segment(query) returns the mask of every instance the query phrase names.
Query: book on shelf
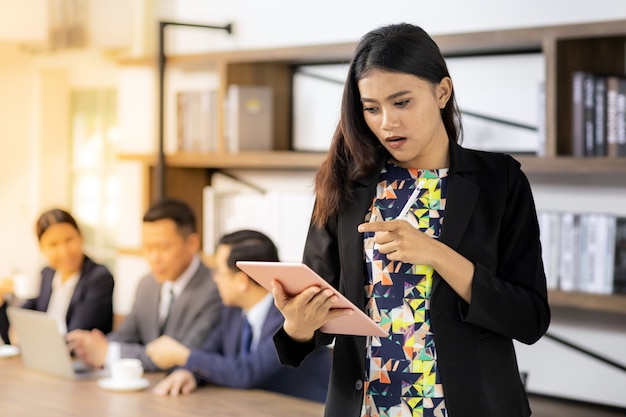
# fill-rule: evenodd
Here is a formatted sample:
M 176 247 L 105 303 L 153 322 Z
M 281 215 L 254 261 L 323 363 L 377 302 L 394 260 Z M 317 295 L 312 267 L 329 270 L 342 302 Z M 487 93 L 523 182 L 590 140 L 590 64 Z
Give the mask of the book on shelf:
M 547 289 L 556 289 L 560 286 L 558 282 L 560 255 L 558 240 L 560 236 L 560 213 L 553 211 L 541 211 L 537 212 L 540 230 L 540 239 L 542 247 L 542 256 L 547 282 Z
M 617 294 L 626 294 L 626 218 L 617 218 L 615 226 L 615 250 L 614 273 L 613 292 Z
M 615 75 L 611 75 L 606 78 L 606 151 L 606 155 L 610 157 L 614 157 L 618 156 L 617 139 L 617 100 L 619 85 L 619 77 Z
M 560 216 L 561 222 L 560 226 L 559 247 L 560 252 L 559 263 L 559 274 L 558 279 L 559 285 L 559 289 L 566 291 L 572 291 L 578 289 L 578 278 L 577 274 L 578 270 L 576 266 L 576 256 L 579 246 L 578 242 L 579 234 L 579 226 L 578 217 L 571 213 L 564 213 Z
M 594 106 L 594 156 L 606 156 L 606 88 L 607 78 L 602 75 L 595 75 Z
M 586 73 L 584 78 L 583 91 L 584 121 L 584 156 L 591 156 L 595 155 L 595 124 L 594 120 L 595 94 L 595 84 L 594 75 L 590 73 Z
M 613 250 L 615 237 L 615 217 L 607 214 L 595 213 L 589 213 L 584 215 L 580 215 L 580 233 L 581 237 L 579 241 L 580 246 L 579 253 L 579 275 L 580 279 L 579 290 L 591 293 L 608 294 L 612 293 L 613 288 L 613 264 L 614 258 L 609 255 Z
M 572 76 L 572 154 L 576 157 L 581 157 L 585 156 L 585 121 L 584 92 L 585 78 L 588 74 L 583 71 L 575 71 Z
M 618 80 L 618 91 L 616 101 L 616 126 L 617 156 L 626 156 L 626 77 L 620 77 Z
M 225 131 L 226 147 L 228 152 L 235 153 L 243 151 L 267 151 L 273 149 L 273 92 L 270 86 L 232 84 L 228 86 L 225 108 Z
M 626 293 L 626 218 L 604 213 L 580 213 L 553 211 L 538 211 L 538 217 L 542 250 L 542 257 L 548 288 L 566 291 L 577 291 L 600 294 Z
M 212 90 L 204 90 L 202 91 L 180 91 L 176 93 L 177 104 L 176 108 L 177 138 L 177 142 L 176 150 L 184 152 L 215 152 L 217 148 L 218 135 L 217 130 L 216 91 Z
M 571 114 L 572 126 L 572 155 L 576 157 L 617 157 L 626 156 L 626 76 L 614 74 L 601 74 L 584 71 L 573 71 L 572 76 L 572 110 Z

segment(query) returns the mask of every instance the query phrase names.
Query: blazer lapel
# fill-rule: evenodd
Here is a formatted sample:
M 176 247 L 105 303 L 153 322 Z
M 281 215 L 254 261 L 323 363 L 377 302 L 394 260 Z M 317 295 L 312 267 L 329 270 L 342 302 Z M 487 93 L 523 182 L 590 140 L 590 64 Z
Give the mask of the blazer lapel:
M 69 304 L 66 316 L 66 321 L 68 321 L 71 316 L 73 308 L 80 299 L 82 299 L 85 290 L 86 280 L 82 278 L 87 274 L 88 269 L 90 269 L 92 265 L 92 261 L 86 256 L 84 256 L 81 271 Z
M 473 214 L 477 202 L 480 189 L 476 182 L 472 180 L 472 172 L 475 172 L 478 168 L 470 154 L 464 150 L 461 146 L 451 141 L 450 146 L 450 152 L 451 158 L 444 220 L 440 237 L 440 241 L 456 251 Z M 441 279 L 438 274 L 435 274 L 433 284 L 433 293 Z
M 358 225 L 365 221 L 365 216 L 375 196 L 376 185 L 380 172 L 387 158 L 385 154 L 385 158 L 381 158 L 378 169 L 374 170 L 371 174 L 364 178 L 355 182 L 353 189 L 353 198 L 338 219 L 338 232 L 342 273 L 344 279 L 340 282 L 344 287 L 338 289 L 350 300 L 363 311 L 365 307 L 365 263 L 362 234 L 357 229 Z
M 168 334 L 183 337 L 177 333 L 178 329 L 183 328 L 182 323 L 183 318 L 181 315 L 183 311 L 189 309 L 189 306 L 193 306 L 198 305 L 195 299 L 196 289 L 202 281 L 200 277 L 202 269 L 202 265 L 200 265 L 183 290 L 175 300 L 170 311 L 166 327 L 163 332 L 168 329 L 172 329 Z M 159 303 L 156 306 L 157 316 L 158 318 Z
M 41 292 L 38 298 L 37 302 L 38 306 L 41 310 L 39 311 L 47 311 L 51 296 L 52 292 L 52 282 L 54 277 L 55 271 L 51 269 L 47 269 L 43 272 L 42 277 Z
M 468 225 L 477 201 L 480 188 L 477 184 L 459 175 L 451 175 L 448 182 L 447 198 L 443 223 L 440 240 L 453 249 L 456 249 Z
M 274 334 L 280 326 L 284 320 L 281 312 L 277 308 L 273 303 L 269 309 L 265 320 L 263 324 L 260 339 L 263 340 L 267 338 L 272 338 Z
M 359 308 L 363 311 L 365 310 L 365 295 L 366 273 L 362 234 L 357 229 L 358 225 L 365 221 L 365 215 L 373 200 L 380 171 L 389 155 L 385 155 L 380 161 L 378 168 L 368 176 L 355 182 L 353 189 L 353 198 L 338 219 L 338 235 L 340 251 L 341 273 L 343 278 L 340 282 L 340 291 Z M 353 338 L 354 345 L 360 362 L 361 369 L 365 369 L 365 337 L 358 336 Z

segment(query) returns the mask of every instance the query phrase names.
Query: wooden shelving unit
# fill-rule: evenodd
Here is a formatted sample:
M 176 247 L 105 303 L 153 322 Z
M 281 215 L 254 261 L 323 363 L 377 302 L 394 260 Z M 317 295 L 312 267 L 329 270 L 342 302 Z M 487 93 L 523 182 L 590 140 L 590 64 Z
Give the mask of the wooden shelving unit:
M 553 157 L 539 157 L 518 156 L 514 157 L 522 164 L 522 168 L 527 174 L 584 175 L 613 175 L 623 177 L 626 184 L 626 158 L 608 158 L 604 157 L 590 158 L 576 158 L 567 156 Z
M 626 314 L 626 295 L 622 294 L 605 295 L 580 292 L 576 292 L 551 290 L 548 295 L 550 305 L 554 307 L 564 307 L 610 313 Z
M 189 168 L 235 169 L 307 170 L 317 169 L 325 158 L 325 153 L 282 151 L 274 151 L 270 152 L 244 152 L 235 154 L 221 153 L 179 153 L 174 155 L 166 156 L 166 165 L 170 167 Z M 137 160 L 150 165 L 156 165 L 156 155 L 141 155 L 121 154 L 118 159 L 125 160 Z
M 626 185 L 626 158 L 572 158 L 571 129 L 571 94 L 572 72 L 579 70 L 602 72 L 625 73 L 626 20 L 451 34 L 434 36 L 444 55 L 451 57 L 538 52 L 545 58 L 545 90 L 546 100 L 544 157 L 518 156 L 524 171 L 531 176 L 551 177 L 582 175 Z M 260 84 L 271 86 L 274 92 L 274 151 L 231 154 L 225 152 L 223 117 L 223 109 L 218 106 L 218 152 L 210 154 L 184 153 L 166 156 L 165 161 L 166 194 L 188 201 L 200 217 L 202 210 L 202 188 L 210 184 L 212 171 L 224 169 L 316 170 L 324 159 L 324 153 L 297 152 L 292 150 L 292 80 L 294 68 L 301 64 L 348 63 L 357 42 L 346 42 L 333 44 L 249 50 L 225 51 L 167 57 L 167 64 L 188 71 L 214 71 L 220 79 L 216 102 L 224 102 L 228 85 L 233 84 L 247 85 Z M 553 305 L 626 313 L 626 296 L 608 296 L 552 291 L 549 298 Z M 120 159 L 140 161 L 147 167 L 146 172 L 153 173 L 157 160 L 157 155 L 125 155 Z M 121 65 L 150 65 L 156 67 L 156 58 L 121 59 Z M 146 189 L 152 190 L 151 180 L 146 180 Z
M 166 156 L 166 165 L 172 167 L 204 168 L 225 169 L 258 169 L 313 170 L 317 169 L 325 158 L 325 154 L 320 152 L 274 151 L 270 152 L 244 152 L 235 154 L 219 153 L 180 153 Z M 522 165 L 524 172 L 531 174 L 561 174 L 572 175 L 585 174 L 626 176 L 626 158 L 587 158 L 561 157 L 538 157 L 513 155 Z M 147 154 L 119 154 L 118 159 L 128 161 L 140 161 L 146 165 L 156 165 L 156 156 Z

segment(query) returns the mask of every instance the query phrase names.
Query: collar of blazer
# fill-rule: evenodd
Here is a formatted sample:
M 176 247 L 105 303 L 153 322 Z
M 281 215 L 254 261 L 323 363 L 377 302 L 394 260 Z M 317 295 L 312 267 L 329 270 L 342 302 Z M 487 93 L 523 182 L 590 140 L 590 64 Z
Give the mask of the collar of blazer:
M 83 262 L 79 276 L 68 306 L 67 316 L 69 316 L 71 313 L 75 304 L 78 300 L 82 299 L 85 292 L 88 284 L 84 278 L 93 268 L 95 264 L 88 256 L 84 255 Z

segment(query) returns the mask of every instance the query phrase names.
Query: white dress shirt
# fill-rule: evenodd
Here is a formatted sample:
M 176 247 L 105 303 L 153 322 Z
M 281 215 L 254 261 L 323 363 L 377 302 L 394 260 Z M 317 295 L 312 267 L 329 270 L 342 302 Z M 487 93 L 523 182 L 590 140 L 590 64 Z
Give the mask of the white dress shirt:
M 263 326 L 270 308 L 273 303 L 273 296 L 270 292 L 266 296 L 251 308 L 243 313 L 249 322 L 252 329 L 252 339 L 250 347 L 250 351 L 255 351 L 261 336 Z
M 52 281 L 52 291 L 47 310 L 47 314 L 51 316 L 56 320 L 59 331 L 64 336 L 67 332 L 67 323 L 66 319 L 67 313 L 71 299 L 80 276 L 79 272 L 73 274 L 64 282 L 62 282 L 61 274 L 56 271 Z

